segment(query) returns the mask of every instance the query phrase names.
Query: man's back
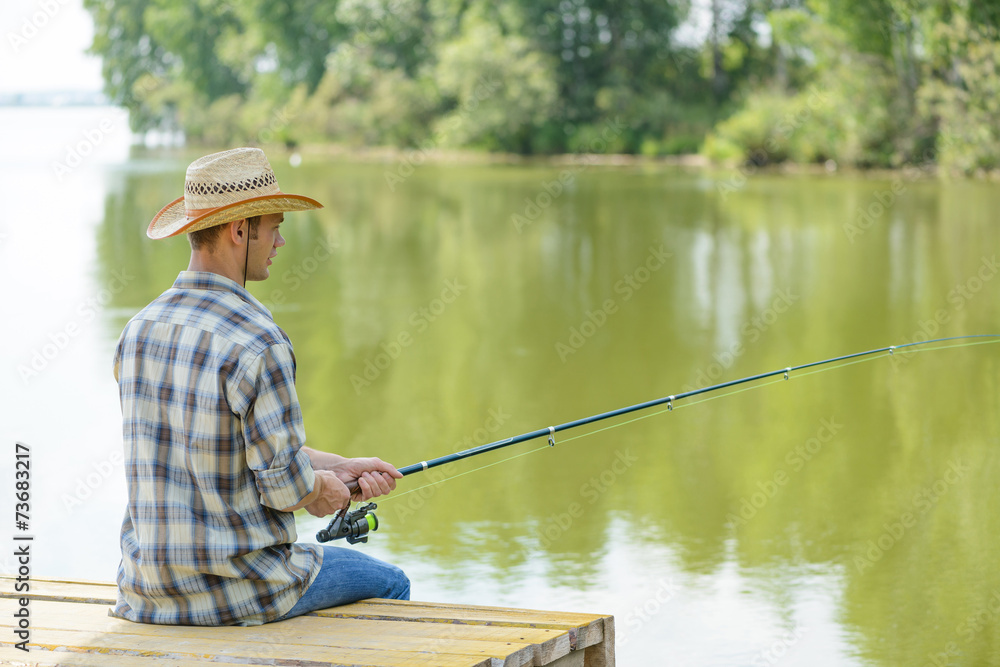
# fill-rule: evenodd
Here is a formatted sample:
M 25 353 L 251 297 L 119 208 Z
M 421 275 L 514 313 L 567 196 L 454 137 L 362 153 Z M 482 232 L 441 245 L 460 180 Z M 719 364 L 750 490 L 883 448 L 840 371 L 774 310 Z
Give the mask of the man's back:
M 115 354 L 115 373 L 120 385 L 129 501 L 122 528 L 122 563 L 119 573 L 119 601 L 114 614 L 134 621 L 185 624 L 256 624 L 276 619 L 291 608 L 315 577 L 321 559 L 318 548 L 295 544 L 294 514 L 278 509 L 292 506 L 311 491 L 314 471 L 301 447 L 305 438 L 294 383 L 294 360 L 290 343 L 263 306 L 232 280 L 208 272 L 181 272 L 174 286 L 128 322 Z

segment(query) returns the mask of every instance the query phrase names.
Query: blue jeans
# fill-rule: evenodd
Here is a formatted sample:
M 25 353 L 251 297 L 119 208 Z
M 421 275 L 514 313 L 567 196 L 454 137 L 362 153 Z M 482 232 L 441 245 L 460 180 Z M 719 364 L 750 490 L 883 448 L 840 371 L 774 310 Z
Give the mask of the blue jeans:
M 383 598 L 408 600 L 410 593 L 410 581 L 400 568 L 372 557 L 353 549 L 320 545 L 323 553 L 321 569 L 313 582 L 292 609 L 278 620 L 283 620 L 321 609 L 347 604 L 369 598 Z

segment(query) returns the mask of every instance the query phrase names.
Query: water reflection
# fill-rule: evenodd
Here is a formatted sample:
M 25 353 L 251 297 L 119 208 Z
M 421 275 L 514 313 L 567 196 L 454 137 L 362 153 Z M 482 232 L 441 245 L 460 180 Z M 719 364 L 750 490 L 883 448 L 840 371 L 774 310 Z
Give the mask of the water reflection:
M 759 177 L 724 197 L 713 184 L 729 178 L 667 169 L 589 168 L 520 230 L 514 221 L 560 171 L 546 166 L 422 166 L 393 192 L 385 185 L 385 165 L 310 161 L 293 170 L 278 155 L 273 160 L 283 189 L 317 197 L 327 208 L 294 216 L 270 282 L 251 286 L 294 340 L 307 431 L 312 445 L 350 455 L 375 453 L 400 465 L 702 384 L 924 336 L 998 330 L 997 285 L 985 276 L 998 239 L 987 211 L 996 210 L 998 194 L 985 185 L 908 183 L 885 220 L 853 236 L 849 226 L 890 182 L 857 178 Z M 370 547 L 411 571 L 417 597 L 550 608 L 586 608 L 618 615 L 622 664 L 649 664 L 667 654 L 681 664 L 765 664 L 780 649 L 784 664 L 922 664 L 954 643 L 956 664 L 1000 664 L 994 618 L 971 631 L 966 619 L 988 606 L 999 588 L 997 527 L 997 352 L 987 345 L 884 360 L 811 375 L 664 414 L 558 445 L 382 504 L 383 525 Z M 104 315 L 106 349 L 129 315 L 166 288 L 188 257 L 184 239 L 152 244 L 144 238 L 144 224 L 161 205 L 178 195 L 187 156 L 176 156 L 151 169 L 121 169 L 105 193 L 104 218 L 96 230 L 98 283 L 120 269 L 135 275 Z M 454 467 L 458 473 L 501 460 L 505 452 Z M 308 535 L 320 522 L 302 517 L 302 534 Z M 961 302 L 948 296 L 957 284 L 968 288 Z M 426 481 L 415 475 L 402 486 L 411 489 Z M 667 259 L 651 261 L 661 245 Z

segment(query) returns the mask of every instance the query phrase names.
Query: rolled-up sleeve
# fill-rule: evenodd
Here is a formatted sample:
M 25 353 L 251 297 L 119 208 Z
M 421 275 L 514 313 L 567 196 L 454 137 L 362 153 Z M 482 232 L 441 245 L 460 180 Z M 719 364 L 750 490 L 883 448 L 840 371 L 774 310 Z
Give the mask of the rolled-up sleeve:
M 292 352 L 289 345 L 272 345 L 259 355 L 248 370 L 247 379 L 253 379 L 253 396 L 248 404 L 243 422 L 247 464 L 253 473 L 262 504 L 279 510 L 296 505 L 313 490 L 314 472 L 308 456 L 302 449 L 305 439 L 304 427 L 294 383 L 295 367 Z

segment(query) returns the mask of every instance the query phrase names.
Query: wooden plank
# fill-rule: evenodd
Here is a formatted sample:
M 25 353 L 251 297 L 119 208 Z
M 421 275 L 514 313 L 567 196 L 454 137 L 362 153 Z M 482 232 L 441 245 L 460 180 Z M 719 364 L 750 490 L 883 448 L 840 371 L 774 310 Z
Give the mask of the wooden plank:
M 54 579 L 41 579 L 31 578 L 30 583 L 30 590 L 27 596 L 31 599 L 66 600 L 77 602 L 86 602 L 108 604 L 116 604 L 117 587 L 115 583 L 83 581 L 70 581 Z M 25 595 L 14 591 L 14 578 L 7 576 L 0 576 L 0 598 L 17 598 Z
M 97 653 L 80 653 L 65 651 L 52 651 L 33 648 L 28 653 L 6 646 L 0 648 L 0 664 L 11 667 L 59 667 L 63 666 L 80 667 L 108 667 L 112 662 L 115 667 L 211 667 L 220 663 L 193 659 L 179 659 L 117 655 L 111 660 L 107 654 Z
M 228 626 L 187 626 L 179 625 L 165 626 L 150 624 L 134 623 L 108 616 L 108 607 L 104 605 L 38 600 L 30 603 L 33 626 L 58 629 L 95 631 L 116 630 L 122 623 L 140 633 L 159 633 L 162 627 L 174 628 L 173 632 L 191 632 L 193 636 L 236 636 L 247 641 L 273 641 L 292 632 L 306 640 L 313 634 L 321 640 L 328 632 L 337 632 L 346 627 L 370 634 L 421 637 L 446 636 L 450 638 L 500 642 L 541 643 L 550 642 L 561 637 L 568 643 L 567 634 L 558 630 L 509 626 L 496 626 L 457 624 L 397 622 L 392 620 L 376 620 L 356 618 L 326 618 L 313 615 L 305 615 L 283 621 L 248 627 Z M 13 617 L 0 615 L 0 626 L 14 627 Z
M 469 605 L 453 603 L 445 603 L 421 601 L 404 601 L 387 599 L 373 598 L 364 602 L 376 605 L 384 605 L 388 606 L 402 604 L 411 607 L 424 607 L 432 609 L 442 609 L 469 608 L 483 611 L 516 612 L 531 616 L 545 616 L 549 618 L 561 620 L 573 624 L 581 625 L 606 617 L 605 615 L 589 613 L 556 611 L 479 605 Z
M 587 667 L 615 667 L 615 629 L 613 617 L 606 617 L 604 620 L 603 640 L 599 643 L 586 648 L 584 665 Z
M 333 618 L 363 618 L 375 620 L 402 620 L 427 623 L 474 624 L 556 629 L 570 632 L 571 645 L 574 649 L 599 644 L 604 638 L 604 617 L 592 615 L 593 620 L 582 625 L 566 622 L 563 618 L 536 611 L 538 615 L 526 614 L 516 609 L 501 609 L 494 611 L 484 611 L 472 606 L 423 607 L 419 605 L 389 604 L 378 604 L 371 601 L 366 601 L 313 612 L 317 616 Z
M 294 645 L 266 646 L 229 641 L 198 639 L 176 639 L 165 643 L 154 636 L 122 633 L 104 633 L 98 634 L 45 629 L 32 629 L 29 655 L 72 648 L 78 653 L 87 652 L 104 656 L 106 664 L 118 664 L 119 657 L 129 657 L 187 661 L 198 660 L 227 664 L 284 665 L 298 667 L 318 667 L 322 665 L 343 665 L 373 667 L 412 667 L 416 666 L 455 667 L 489 667 L 498 664 L 489 657 L 450 654 L 446 651 L 402 651 L 345 647 L 298 646 Z M 5 641 L 1 650 L 6 654 L 10 643 Z
M 279 656 L 296 660 L 310 660 L 372 664 L 410 664 L 414 656 L 422 656 L 418 664 L 435 663 L 440 656 L 450 656 L 462 665 L 485 663 L 510 667 L 522 667 L 533 664 L 535 654 L 531 645 L 465 641 L 436 638 L 413 638 L 406 640 L 388 637 L 343 636 L 330 638 L 322 644 L 281 641 L 271 642 L 242 641 L 238 638 L 192 637 L 169 632 L 161 634 L 146 633 L 110 632 L 92 633 L 44 628 L 32 628 L 31 645 L 53 649 L 61 646 L 90 650 L 99 649 L 127 655 L 151 655 L 189 658 L 193 657 L 224 656 L 230 661 L 257 663 L 262 659 L 273 659 Z M 156 626 L 167 630 L 172 626 Z
M 107 607 L 100 605 L 39 600 L 31 603 L 33 626 L 58 630 L 77 630 L 89 632 L 119 632 L 170 637 L 224 639 L 271 644 L 289 641 L 301 645 L 326 645 L 339 640 L 353 646 L 363 646 L 377 638 L 378 645 L 395 648 L 397 643 L 411 643 L 418 640 L 437 642 L 459 640 L 466 643 L 448 650 L 457 653 L 467 653 L 473 648 L 492 650 L 492 655 L 513 664 L 524 661 L 527 647 L 535 660 L 544 664 L 571 651 L 569 634 L 555 630 L 516 627 L 404 622 L 361 619 L 325 618 L 309 615 L 259 626 L 243 627 L 166 626 L 135 623 L 107 616 Z M 13 617 L 0 614 L 0 626 L 13 627 Z
M 97 586 L 115 589 L 116 583 L 112 581 L 77 579 L 68 580 L 59 578 L 33 577 L 31 579 L 32 584 L 39 583 L 63 584 L 73 586 Z M 0 575 L 0 580 L 15 581 L 15 577 L 11 575 Z
M 331 615 L 335 612 L 348 616 L 393 617 L 431 621 L 449 621 L 501 625 L 517 625 L 566 630 L 603 622 L 603 615 L 574 615 L 557 612 L 536 611 L 513 608 L 492 608 L 469 605 L 429 605 L 404 601 L 375 600 L 371 599 L 325 610 L 324 615 Z
M 558 660 L 545 664 L 545 667 L 585 667 L 585 657 L 583 652 L 575 651 L 558 659 Z

